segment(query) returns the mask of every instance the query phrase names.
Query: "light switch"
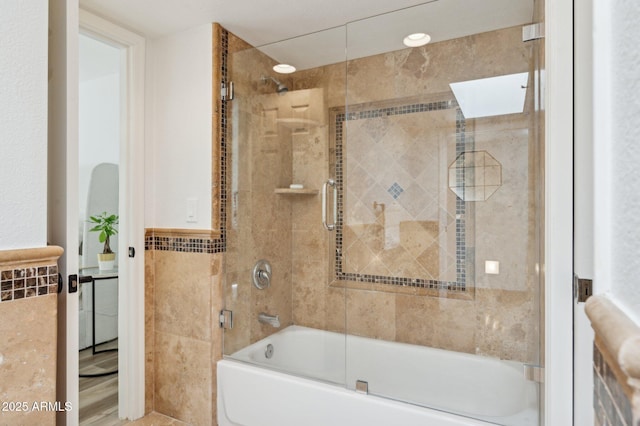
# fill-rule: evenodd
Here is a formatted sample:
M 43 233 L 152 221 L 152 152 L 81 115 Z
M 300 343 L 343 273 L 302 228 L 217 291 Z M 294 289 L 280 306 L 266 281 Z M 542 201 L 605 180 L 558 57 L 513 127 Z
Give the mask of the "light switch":
M 197 211 L 198 199 L 196 198 L 188 198 L 187 201 L 187 209 L 186 222 L 189 223 L 196 223 L 197 221 Z

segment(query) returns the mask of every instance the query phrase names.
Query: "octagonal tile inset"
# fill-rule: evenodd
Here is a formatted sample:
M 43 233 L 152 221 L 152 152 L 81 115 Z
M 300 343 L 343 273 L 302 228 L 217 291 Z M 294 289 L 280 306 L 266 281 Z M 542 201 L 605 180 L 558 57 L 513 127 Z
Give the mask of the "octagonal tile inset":
M 448 183 L 450 189 L 463 201 L 485 201 L 495 193 L 502 185 L 502 166 L 493 156 L 486 151 L 468 151 L 460 153 L 456 159 L 448 168 L 449 172 Z

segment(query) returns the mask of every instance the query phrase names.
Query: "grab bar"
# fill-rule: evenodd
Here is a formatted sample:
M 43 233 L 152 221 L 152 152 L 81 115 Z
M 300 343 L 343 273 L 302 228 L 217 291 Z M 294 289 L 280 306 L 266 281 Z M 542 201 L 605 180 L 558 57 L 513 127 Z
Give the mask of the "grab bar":
M 335 180 L 329 179 L 323 184 L 322 197 L 322 221 L 323 225 L 326 230 L 331 231 L 335 230 L 336 225 L 335 222 L 337 215 L 337 188 Z M 333 223 L 327 223 L 327 190 L 330 185 L 333 189 Z

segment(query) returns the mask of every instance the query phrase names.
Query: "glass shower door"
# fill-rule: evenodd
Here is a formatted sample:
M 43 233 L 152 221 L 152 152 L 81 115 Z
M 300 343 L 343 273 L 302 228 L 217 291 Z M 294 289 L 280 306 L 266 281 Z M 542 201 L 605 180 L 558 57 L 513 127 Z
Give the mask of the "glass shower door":
M 322 223 L 322 186 L 333 176 L 329 171 L 329 107 L 344 104 L 344 26 L 260 47 L 252 47 L 229 34 L 227 68 L 235 89 L 234 99 L 228 103 L 227 122 L 230 130 L 227 151 L 228 164 L 227 245 L 224 292 L 226 310 L 233 311 L 233 328 L 224 332 L 224 355 L 231 358 L 296 375 L 343 385 L 345 372 L 344 327 L 344 290 L 329 287 L 329 247 L 333 235 L 325 230 Z M 297 71 L 289 74 L 276 73 L 274 66 L 281 63 L 295 64 Z M 317 55 L 307 55 L 314 46 L 324 46 Z
M 537 90 L 533 64 L 535 45 L 523 42 L 521 25 L 530 23 L 532 2 L 513 2 L 513 7 L 524 6 L 521 21 L 506 25 L 488 20 L 478 34 L 469 28 L 441 27 L 448 9 L 444 2 L 434 2 L 347 24 L 347 106 L 330 110 L 336 126 L 331 136 L 339 201 L 332 286 L 346 291 L 347 388 L 505 425 L 538 425 L 539 414 L 537 373 L 540 362 L 540 282 L 542 191 L 540 124 L 535 107 Z M 396 41 L 401 41 L 405 30 L 432 32 L 432 43 L 419 47 L 399 47 L 377 54 L 367 51 L 376 28 L 401 28 Z M 487 16 L 470 4 L 458 19 Z
M 507 425 L 538 425 L 539 413 L 539 385 L 535 380 L 541 360 L 541 299 L 539 270 L 542 242 L 542 117 L 539 111 L 539 44 L 522 42 L 522 25 L 531 22 L 531 1 L 510 1 L 514 14 L 502 14 L 505 2 L 483 1 L 481 11 L 449 1 L 432 2 L 313 34 L 255 48 L 227 33 L 224 80 L 234 82 L 235 98 L 226 104 L 226 203 L 225 308 L 233 312 L 234 326 L 224 332 L 225 357 L 391 399 Z M 406 48 L 401 41 L 407 31 L 432 31 L 430 45 Z M 297 66 L 293 74 L 277 74 L 272 67 L 281 62 Z M 397 30 L 397 39 L 375 39 L 381 28 Z M 498 22 L 503 15 L 514 19 Z

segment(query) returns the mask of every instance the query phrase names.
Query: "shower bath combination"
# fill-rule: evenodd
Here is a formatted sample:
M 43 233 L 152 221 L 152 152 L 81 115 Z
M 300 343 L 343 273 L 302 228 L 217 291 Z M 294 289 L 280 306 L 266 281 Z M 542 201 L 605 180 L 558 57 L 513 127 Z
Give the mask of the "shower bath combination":
M 537 62 L 544 39 L 522 42 L 522 26 L 532 23 L 533 10 L 525 7 L 518 21 L 504 21 L 473 6 L 463 13 L 482 15 L 492 23 L 482 34 L 471 34 L 454 22 L 434 44 L 410 49 L 385 50 L 383 40 L 370 40 L 372 28 L 406 28 L 444 19 L 440 9 L 456 2 L 434 2 L 261 47 L 228 51 L 228 81 L 235 81 L 243 96 L 226 105 L 229 133 L 225 141 L 229 190 L 226 207 L 235 221 L 227 224 L 224 290 L 224 310 L 233 313 L 233 327 L 224 327 L 223 360 L 218 363 L 218 425 L 307 425 L 309 418 L 320 419 L 312 424 L 398 424 L 538 426 L 544 414 L 539 400 L 544 385 L 526 370 L 543 371 L 541 276 L 537 273 L 544 236 L 536 225 L 543 223 L 543 115 L 536 108 L 540 91 Z M 463 95 L 456 95 L 449 85 L 520 73 L 528 73 L 524 112 L 486 115 L 504 93 L 476 97 L 485 115 L 467 113 Z M 273 74 L 273 63 L 295 63 L 297 71 L 288 75 Z M 295 400 L 299 402 L 274 414 L 271 407 Z M 499 0 L 486 0 L 482 7 L 505 7 Z M 533 5 L 531 0 L 513 0 L 509 7 Z M 491 261 L 501 263 L 497 274 L 485 266 Z M 238 46 L 230 33 L 226 46 Z M 269 259 L 272 269 L 260 264 L 260 259 Z

